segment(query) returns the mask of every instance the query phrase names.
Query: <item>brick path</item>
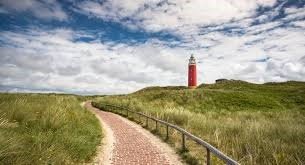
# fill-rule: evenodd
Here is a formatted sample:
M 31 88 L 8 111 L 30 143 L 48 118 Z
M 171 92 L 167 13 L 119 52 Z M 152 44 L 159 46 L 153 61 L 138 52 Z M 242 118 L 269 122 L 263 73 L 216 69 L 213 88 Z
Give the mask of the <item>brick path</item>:
M 136 124 L 130 122 L 118 115 L 108 112 L 100 111 L 96 109 L 91 106 L 90 102 L 86 102 L 86 107 L 88 107 L 92 110 L 99 116 L 100 116 L 104 123 L 108 125 L 113 132 L 114 140 L 112 155 L 112 160 L 111 164 L 118 165 L 149 165 L 154 165 L 181 164 L 176 155 L 173 156 L 173 153 L 167 153 L 168 150 L 160 147 L 166 145 L 157 138 L 157 143 L 152 134 L 148 135 L 148 133 L 142 128 L 135 126 Z

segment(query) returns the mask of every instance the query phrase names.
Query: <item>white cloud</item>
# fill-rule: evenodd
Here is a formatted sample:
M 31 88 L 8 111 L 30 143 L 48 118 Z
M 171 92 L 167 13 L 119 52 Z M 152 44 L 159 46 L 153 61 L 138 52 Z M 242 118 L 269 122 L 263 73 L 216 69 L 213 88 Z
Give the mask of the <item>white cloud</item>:
M 302 27 L 300 28 L 305 28 L 305 21 L 297 21 L 289 23 L 295 26 Z
M 160 40 L 151 40 L 145 43 L 131 46 L 125 44 L 101 43 L 97 41 L 87 42 L 75 41 L 80 36 L 92 36 L 84 31 L 73 31 L 69 29 L 57 29 L 53 30 L 31 29 L 24 32 L 1 31 L 0 36 L 0 42 L 6 43 L 0 47 L 1 55 L 0 81 L 2 91 L 8 87 L 15 90 L 52 91 L 94 94 L 117 93 L 128 93 L 147 86 L 158 85 L 186 85 L 187 75 L 187 61 L 191 53 L 195 53 L 198 63 L 198 73 L 199 83 L 205 82 L 210 83 L 219 78 L 228 78 L 239 79 L 259 83 L 268 81 L 305 80 L 304 44 L 305 40 L 303 29 L 292 27 L 288 28 L 278 28 L 255 35 L 250 33 L 240 36 L 232 36 L 219 32 L 208 33 L 200 36 L 200 40 L 212 40 L 209 48 L 197 48 L 192 50 L 181 47 L 170 47 Z M 267 61 L 259 61 L 264 58 Z
M 251 16 L 255 14 L 255 10 L 260 6 L 273 6 L 276 2 L 276 0 L 207 0 L 204 1 L 200 0 L 176 0 L 169 1 L 157 0 L 149 1 L 139 0 L 141 1 L 128 0 L 123 3 L 119 0 L 113 0 L 111 1 L 98 2 L 92 1 L 85 1 L 78 4 L 75 10 L 76 11 L 92 16 L 98 17 L 105 20 L 109 20 L 118 22 L 122 22 L 127 26 L 136 27 L 150 31 L 171 30 L 182 33 L 186 32 L 190 29 L 197 31 L 198 27 L 207 25 L 224 23 L 229 21 L 242 19 Z M 132 22 L 128 21 L 123 22 L 125 17 L 133 20 Z
M 186 65 L 186 63 L 182 64 L 181 58 L 179 59 L 171 53 L 162 53 L 166 50 L 162 50 L 153 43 L 147 43 L 142 45 L 130 46 L 123 44 L 113 46 L 107 43 L 103 44 L 97 41 L 93 41 L 88 43 L 85 42 L 75 41 L 75 36 L 82 36 L 84 32 L 73 31 L 68 29 L 42 30 L 43 29 L 31 29 L 24 32 L 17 32 L 4 31 L 0 33 L 0 42 L 6 43 L 0 47 L 1 57 L 0 61 L 1 65 L 0 79 L 1 86 L 24 87 L 35 90 L 56 91 L 66 91 L 78 93 L 124 93 L 131 92 L 149 85 L 159 85 L 178 84 L 182 82 L 171 83 L 175 79 L 185 77 L 180 65 Z M 153 56 L 158 56 L 160 59 L 154 59 Z M 153 54 L 155 53 L 161 53 L 161 55 Z M 14 88 L 15 91 L 20 88 Z M 155 48 L 157 52 L 153 51 Z
M 44 19 L 49 20 L 58 20 L 63 21 L 68 19 L 68 16 L 56 0 L 44 0 L 40 1 L 36 0 L 21 0 L 23 1 L 17 0 L 1 0 L 0 2 L 1 8 L 1 10 L 0 8 L 1 13 L 9 13 L 10 11 L 15 12 L 15 11 L 20 12 L 24 12 L 28 11 L 32 13 L 35 17 Z
M 117 21 L 135 30 L 139 28 L 152 32 L 162 30 L 166 30 L 182 39 L 178 41 L 165 41 L 148 38 L 145 43 L 136 43 L 130 45 L 113 41 L 100 42 L 94 33 L 61 28 L 49 30 L 36 28 L 28 29 L 19 32 L 7 31 L 0 32 L 0 90 L 10 89 L 15 90 L 53 91 L 94 94 L 117 93 L 128 93 L 147 86 L 158 85 L 186 85 L 187 75 L 187 65 L 190 54 L 194 53 L 198 61 L 197 67 L 199 83 L 211 83 L 220 78 L 239 79 L 259 83 L 272 81 L 300 80 L 305 82 L 305 42 L 303 10 L 295 8 L 285 9 L 285 17 L 275 21 L 271 21 L 279 12 L 284 4 L 277 6 L 275 10 L 263 14 L 257 17 L 253 17 L 258 6 L 274 6 L 275 0 L 246 0 L 192 1 L 180 0 L 167 2 L 158 0 L 150 1 L 127 1 L 121 4 L 121 1 L 114 0 L 105 2 L 91 1 L 86 1 L 74 6 L 74 10 L 91 16 L 113 21 Z M 26 11 L 33 8 L 33 1 L 27 0 L 23 6 L 13 5 L 10 10 Z M 90 37 L 93 41 L 87 42 L 77 39 L 81 37 Z M 35 1 L 35 3 L 53 4 L 57 1 Z M 134 20 L 123 21 L 128 17 Z M 256 25 L 251 24 L 258 21 Z
M 297 19 L 304 19 L 305 17 L 305 7 L 301 7 L 303 8 L 287 8 L 286 7 L 285 12 L 287 15 L 284 19 L 283 17 L 283 20 L 288 21 L 289 21 Z

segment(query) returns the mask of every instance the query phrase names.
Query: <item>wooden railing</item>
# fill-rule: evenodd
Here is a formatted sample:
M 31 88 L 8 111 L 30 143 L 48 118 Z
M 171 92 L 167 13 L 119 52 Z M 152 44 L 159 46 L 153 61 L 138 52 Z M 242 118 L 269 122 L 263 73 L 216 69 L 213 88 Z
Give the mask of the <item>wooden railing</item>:
M 186 150 L 186 137 L 192 140 L 206 149 L 207 153 L 206 164 L 209 165 L 211 164 L 211 153 L 215 155 L 217 157 L 225 162 L 226 164 L 231 165 L 238 165 L 239 163 L 226 155 L 205 141 L 194 135 L 188 132 L 180 127 L 162 120 L 152 117 L 140 112 L 133 111 L 127 108 L 109 104 L 97 103 L 99 104 L 93 102 L 93 106 L 100 109 L 100 110 L 109 111 L 123 115 L 127 117 L 131 114 L 129 113 L 135 114 L 139 116 L 139 118 L 142 117 L 146 118 L 146 125 L 148 128 L 148 120 L 151 120 L 155 122 L 155 127 L 157 131 L 158 129 L 158 124 L 162 124 L 165 125 L 166 129 L 166 137 L 168 140 L 169 136 L 169 128 L 175 129 L 177 131 L 181 133 L 182 142 L 181 146 L 182 150 Z

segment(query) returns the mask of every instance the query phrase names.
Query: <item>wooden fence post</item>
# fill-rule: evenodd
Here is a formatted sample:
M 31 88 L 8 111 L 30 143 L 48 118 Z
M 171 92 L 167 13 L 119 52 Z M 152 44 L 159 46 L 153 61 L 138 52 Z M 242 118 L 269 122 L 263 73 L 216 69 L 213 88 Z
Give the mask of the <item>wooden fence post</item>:
M 170 139 L 169 138 L 168 125 L 166 125 L 166 139 Z
M 210 158 L 210 151 L 207 147 L 207 165 L 211 165 Z
M 185 141 L 185 136 L 182 132 L 182 151 L 185 151 L 186 150 Z

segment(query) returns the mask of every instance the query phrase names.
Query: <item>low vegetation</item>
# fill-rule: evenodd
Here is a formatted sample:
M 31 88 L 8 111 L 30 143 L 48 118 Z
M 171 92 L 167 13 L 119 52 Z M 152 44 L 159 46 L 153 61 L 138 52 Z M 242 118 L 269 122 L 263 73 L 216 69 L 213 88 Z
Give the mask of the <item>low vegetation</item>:
M 240 81 L 227 81 L 216 84 L 202 84 L 197 89 L 193 90 L 182 87 L 169 87 L 165 88 L 157 87 L 150 87 L 128 95 L 112 96 L 107 96 L 96 99 L 94 103 L 95 106 L 102 108 L 104 103 L 127 107 L 133 110 L 140 111 L 175 124 L 184 128 L 195 135 L 200 137 L 219 149 L 242 164 L 305 164 L 305 82 L 268 83 L 259 85 Z M 188 163 L 193 164 L 202 164 L 205 160 L 205 150 L 188 141 L 187 145 L 189 152 L 183 155 Z M 171 136 L 169 141 L 176 149 L 180 148 L 181 135 L 176 132 L 171 132 Z M 219 164 L 222 162 L 213 156 L 213 163 Z
M 95 116 L 81 107 L 80 102 L 81 97 L 77 96 L 69 95 L 43 94 L 8 94 L 2 93 L 0 96 L 0 164 L 75 164 L 88 162 L 95 154 L 97 145 L 99 145 L 101 136 L 101 129 L 98 121 Z

